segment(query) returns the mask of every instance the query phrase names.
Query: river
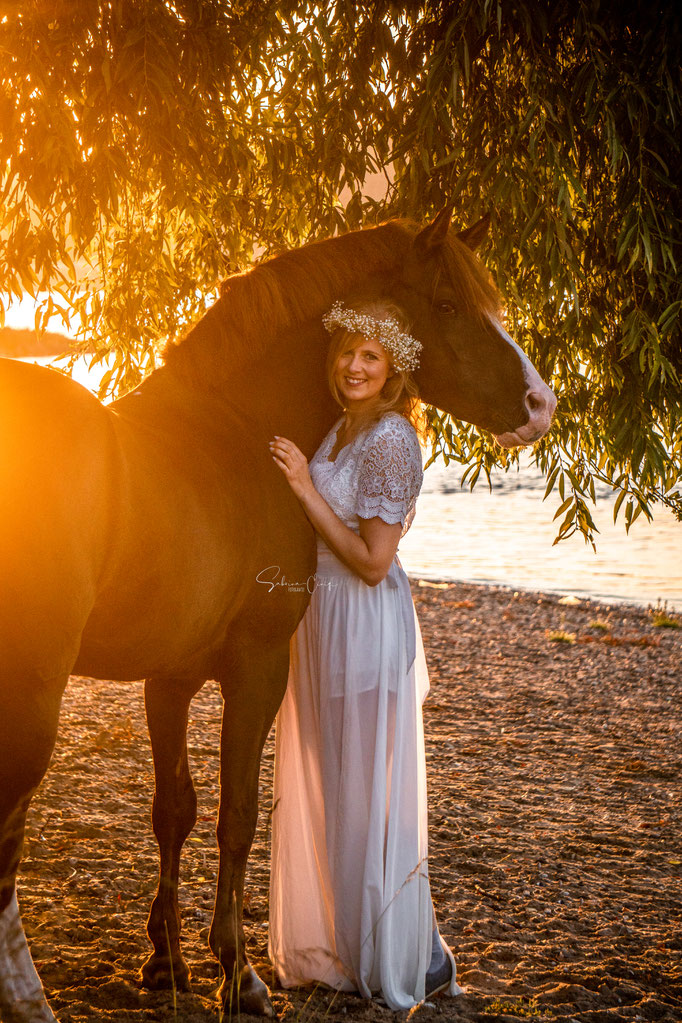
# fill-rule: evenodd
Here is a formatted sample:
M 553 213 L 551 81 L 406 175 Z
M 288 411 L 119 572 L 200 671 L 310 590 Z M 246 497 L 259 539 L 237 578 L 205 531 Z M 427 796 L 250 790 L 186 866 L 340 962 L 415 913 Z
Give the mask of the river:
M 652 524 L 642 514 L 625 534 L 623 507 L 615 526 L 612 519 L 615 496 L 597 491 L 597 506 L 589 506 L 600 534 L 595 536 L 597 552 L 577 534 L 553 546 L 558 524 L 551 520 L 560 500 L 556 492 L 543 501 L 545 481 L 541 473 L 522 456 L 522 469 L 493 477 L 493 491 L 479 481 L 473 492 L 459 486 L 463 467 L 438 463 L 427 469 L 414 523 L 400 544 L 400 558 L 408 574 L 431 580 L 461 580 L 581 596 L 608 602 L 622 601 L 646 605 L 668 602 L 669 609 L 682 609 L 682 526 L 667 509 L 656 508 Z

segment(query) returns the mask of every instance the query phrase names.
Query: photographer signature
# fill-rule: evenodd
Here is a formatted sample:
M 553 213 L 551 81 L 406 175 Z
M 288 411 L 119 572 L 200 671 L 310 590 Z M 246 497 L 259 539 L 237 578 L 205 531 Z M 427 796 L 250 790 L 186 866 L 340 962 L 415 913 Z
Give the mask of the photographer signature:
M 318 578 L 316 573 L 312 574 L 304 582 L 288 580 L 283 573 L 280 578 L 281 568 L 277 565 L 272 565 L 260 571 L 256 577 L 256 581 L 269 587 L 268 593 L 277 587 L 285 588 L 291 592 L 302 592 L 306 591 L 311 594 L 319 586 L 331 587 L 335 581 L 329 578 Z

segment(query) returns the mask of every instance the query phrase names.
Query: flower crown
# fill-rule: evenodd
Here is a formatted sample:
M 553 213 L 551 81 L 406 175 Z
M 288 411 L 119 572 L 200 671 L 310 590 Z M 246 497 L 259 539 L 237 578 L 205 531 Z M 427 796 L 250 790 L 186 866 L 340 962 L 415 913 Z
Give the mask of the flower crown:
M 422 349 L 422 344 L 410 335 L 402 331 L 399 323 L 390 316 L 380 319 L 344 306 L 341 302 L 337 301 L 323 317 L 322 321 L 329 334 L 339 327 L 344 328 L 350 332 L 362 334 L 369 339 L 377 341 L 390 353 L 395 368 L 401 371 L 411 371 L 419 367 L 419 354 Z

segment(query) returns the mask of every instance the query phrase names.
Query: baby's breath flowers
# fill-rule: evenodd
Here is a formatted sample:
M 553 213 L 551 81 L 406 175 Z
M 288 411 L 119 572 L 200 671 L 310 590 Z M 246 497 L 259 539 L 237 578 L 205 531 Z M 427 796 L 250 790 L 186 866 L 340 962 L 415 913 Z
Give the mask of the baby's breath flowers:
M 403 332 L 396 320 L 389 316 L 381 319 L 346 307 L 340 302 L 336 302 L 323 317 L 323 323 L 329 334 L 339 327 L 344 328 L 350 332 L 362 334 L 367 338 L 379 342 L 392 357 L 393 365 L 400 371 L 411 371 L 419 367 L 419 354 L 422 348 L 422 344 L 410 335 Z

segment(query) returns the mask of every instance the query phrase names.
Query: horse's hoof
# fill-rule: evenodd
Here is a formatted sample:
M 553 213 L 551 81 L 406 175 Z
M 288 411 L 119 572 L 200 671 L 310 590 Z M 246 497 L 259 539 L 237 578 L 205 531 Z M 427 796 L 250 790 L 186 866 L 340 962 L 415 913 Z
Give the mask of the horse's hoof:
M 182 958 L 173 961 L 167 956 L 162 956 L 152 953 L 143 965 L 140 972 L 141 985 L 150 990 L 176 990 L 185 992 L 191 990 L 189 969 Z
M 236 982 L 226 977 L 221 986 L 219 993 L 224 1012 L 233 1014 L 237 1010 L 246 1014 L 271 1018 L 277 1018 L 269 996 L 269 989 L 247 962 Z

